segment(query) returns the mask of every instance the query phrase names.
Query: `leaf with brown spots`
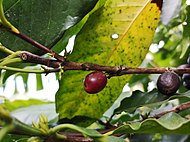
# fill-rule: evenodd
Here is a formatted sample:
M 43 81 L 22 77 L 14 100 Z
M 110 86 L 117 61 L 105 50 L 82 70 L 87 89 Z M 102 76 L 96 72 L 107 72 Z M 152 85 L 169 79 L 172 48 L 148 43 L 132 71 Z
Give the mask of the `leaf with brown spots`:
M 68 58 L 73 61 L 82 62 L 88 62 L 106 65 L 126 65 L 132 67 L 136 67 L 140 65 L 148 51 L 150 45 L 156 28 L 159 21 L 160 13 L 160 2 L 156 3 L 151 0 L 107 0 L 104 6 L 100 8 L 92 14 L 76 38 L 75 45 L 73 52 Z M 124 86 L 131 76 L 114 77 L 109 80 L 105 89 L 99 93 L 94 95 L 90 95 L 85 92 L 83 88 L 83 79 L 89 73 L 82 71 L 68 71 L 63 74 L 63 80 L 60 81 L 60 88 L 56 95 L 57 112 L 60 114 L 60 118 L 72 118 L 76 116 L 85 116 L 93 118 L 100 118 L 105 111 L 110 107 L 120 94 Z

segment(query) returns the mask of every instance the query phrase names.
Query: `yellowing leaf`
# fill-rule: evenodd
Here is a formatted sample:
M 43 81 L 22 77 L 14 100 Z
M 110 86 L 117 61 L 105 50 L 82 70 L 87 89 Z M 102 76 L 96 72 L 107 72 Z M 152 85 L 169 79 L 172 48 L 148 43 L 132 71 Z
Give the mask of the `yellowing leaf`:
M 109 0 L 102 8 L 97 11 L 89 18 L 88 22 L 79 35 L 76 40 L 76 45 L 74 49 L 74 53 L 70 56 L 72 60 L 81 61 L 87 61 L 101 64 L 110 65 L 120 65 L 123 63 L 130 66 L 138 66 L 146 54 L 152 39 L 156 27 L 159 20 L 160 10 L 156 3 L 149 0 L 125 0 L 127 1 L 119 0 Z
M 99 9 L 92 14 L 89 18 L 87 22 L 82 29 L 76 39 L 75 46 L 73 52 L 68 58 L 73 61 L 96 63 L 106 65 L 126 65 L 132 67 L 136 67 L 140 65 L 144 58 L 148 50 L 150 45 L 156 28 L 159 20 L 160 13 L 160 9 L 162 2 L 161 0 L 154 1 L 150 0 L 107 0 L 104 6 Z M 107 85 L 105 89 L 99 93 L 94 95 L 89 95 L 84 91 L 82 82 L 87 73 L 83 71 L 69 71 L 63 74 L 63 78 L 60 82 L 60 88 L 56 95 L 56 99 L 57 111 L 60 115 L 60 118 L 72 118 L 76 116 L 85 116 L 93 118 L 97 118 L 101 117 L 104 112 L 108 109 L 121 93 L 123 87 L 126 83 L 130 76 L 114 77 L 109 80 Z

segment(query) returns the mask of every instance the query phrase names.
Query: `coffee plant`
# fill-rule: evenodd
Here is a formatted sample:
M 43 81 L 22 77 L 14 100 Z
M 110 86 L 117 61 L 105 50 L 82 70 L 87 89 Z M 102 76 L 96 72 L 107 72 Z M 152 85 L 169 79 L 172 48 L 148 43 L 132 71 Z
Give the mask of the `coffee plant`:
M 13 101 L 0 94 L 0 141 L 5 142 L 12 142 L 16 141 L 27 142 L 83 142 L 87 141 L 92 142 L 137 142 L 141 141 L 152 142 L 176 142 L 180 141 L 189 142 L 190 114 L 190 43 L 190 22 L 190 11 L 189 0 L 164 1 L 160 0 L 60 0 L 51 1 L 35 0 L 28 1 L 24 0 L 18 1 L 12 0 L 0 0 L 0 74 L 1 88 L 5 88 L 8 84 L 8 79 L 13 76 L 16 78 L 21 77 L 24 83 L 26 93 L 28 91 L 26 86 L 32 86 L 34 82 L 28 82 L 31 73 L 36 75 L 36 80 L 38 89 L 42 89 L 42 74 L 48 75 L 55 74 L 58 80 L 59 88 L 55 94 L 51 95 L 55 97 L 55 102 L 33 99 L 24 100 L 21 98 Z M 70 45 L 70 39 L 74 39 L 74 44 L 72 50 L 68 50 L 68 45 Z M 49 87 L 49 91 L 54 88 Z M 17 86 L 22 85 L 17 83 Z

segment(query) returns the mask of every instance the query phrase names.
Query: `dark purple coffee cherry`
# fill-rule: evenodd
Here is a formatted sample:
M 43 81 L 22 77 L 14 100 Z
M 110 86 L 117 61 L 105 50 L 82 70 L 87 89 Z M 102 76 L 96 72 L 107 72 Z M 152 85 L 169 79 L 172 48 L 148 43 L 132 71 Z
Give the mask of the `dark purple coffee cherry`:
M 190 68 L 190 65 L 188 64 L 183 64 L 177 67 L 177 69 L 179 69 Z M 183 74 L 180 74 L 181 78 Z
M 163 94 L 168 95 L 172 95 L 179 89 L 180 85 L 180 80 L 178 74 L 177 74 L 174 72 L 172 72 L 168 71 L 160 75 L 157 81 L 157 85 L 158 91 L 159 91 Z
M 190 68 L 190 65 L 188 64 L 183 64 L 177 67 L 179 69 Z
M 182 77 L 183 81 L 188 82 L 190 83 L 190 74 L 186 73 L 185 74 L 184 73 Z
M 187 64 L 189 64 L 190 66 L 190 55 L 187 60 Z
M 96 71 L 94 72 L 93 72 L 87 75 L 84 81 L 84 89 L 87 93 L 94 94 L 100 92 L 102 90 L 103 90 L 107 83 L 107 79 L 106 75 L 102 72 L 100 71 Z
M 190 90 L 190 83 L 188 82 L 183 81 L 183 85 L 186 89 Z
M 186 89 L 190 90 L 190 74 L 186 73 L 185 74 L 184 73 L 182 77 L 183 81 L 183 85 Z
M 190 90 L 190 74 L 189 73 L 185 73 L 180 75 L 182 77 L 183 85 L 183 86 L 189 90 Z M 177 67 L 178 69 L 189 68 L 190 68 L 190 55 L 187 60 L 187 64 L 179 65 L 181 66 Z

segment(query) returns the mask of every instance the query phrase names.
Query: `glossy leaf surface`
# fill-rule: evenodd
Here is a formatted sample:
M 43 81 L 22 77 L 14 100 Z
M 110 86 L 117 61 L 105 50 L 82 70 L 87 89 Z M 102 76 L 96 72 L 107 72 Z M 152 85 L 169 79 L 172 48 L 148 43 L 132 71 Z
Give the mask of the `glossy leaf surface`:
M 133 113 L 138 107 L 147 105 L 147 106 L 154 105 L 156 105 L 154 106 L 159 105 L 159 104 L 156 103 L 164 101 L 165 100 L 167 96 L 164 95 L 158 92 L 158 90 L 154 90 L 148 93 L 146 93 L 139 91 L 137 91 L 133 92 L 132 96 L 126 98 L 122 100 L 119 107 L 115 109 L 114 113 L 121 113 L 122 111 L 126 111 L 130 113 Z M 162 103 L 160 103 L 161 106 Z
M 62 36 L 66 30 L 74 25 L 84 17 L 96 4 L 97 0 L 59 0 L 53 1 L 49 0 L 43 1 L 45 0 L 29 0 L 31 1 L 23 0 L 19 1 L 11 0 L 7 0 L 3 2 L 6 16 L 11 23 L 22 32 L 42 44 L 49 47 L 53 46 Z M 20 50 L 27 50 L 37 54 L 43 53 L 36 48 L 18 38 L 14 35 L 3 30 L 0 30 L 0 40 L 3 45 L 15 51 Z M 0 57 L 4 56 L 3 53 L 0 53 Z

